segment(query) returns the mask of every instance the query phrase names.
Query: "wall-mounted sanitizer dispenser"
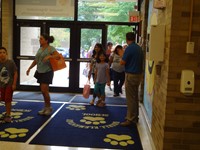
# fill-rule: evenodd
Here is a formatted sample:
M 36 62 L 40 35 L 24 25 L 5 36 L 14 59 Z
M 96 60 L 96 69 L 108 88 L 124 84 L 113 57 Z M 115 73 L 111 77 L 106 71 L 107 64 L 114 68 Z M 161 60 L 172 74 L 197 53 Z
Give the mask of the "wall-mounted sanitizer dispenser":
M 194 71 L 190 70 L 182 70 L 181 77 L 180 92 L 184 94 L 185 95 L 192 95 L 194 92 L 194 86 L 195 80 L 194 75 Z

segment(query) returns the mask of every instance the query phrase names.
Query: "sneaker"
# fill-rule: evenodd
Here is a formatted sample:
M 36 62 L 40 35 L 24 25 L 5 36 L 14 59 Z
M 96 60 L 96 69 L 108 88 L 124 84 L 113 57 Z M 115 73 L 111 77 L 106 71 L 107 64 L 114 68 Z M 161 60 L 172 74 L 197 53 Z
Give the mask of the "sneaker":
M 115 93 L 115 94 L 112 96 L 117 97 L 120 95 Z
M 126 127 L 131 125 L 133 124 L 129 121 L 127 120 L 125 121 L 121 123 L 120 122 L 120 126 Z
M 120 90 L 119 93 L 123 94 L 123 92 L 124 91 Z
M 46 111 L 46 107 L 41 110 L 39 111 L 38 112 L 39 115 L 44 115 L 45 111 Z
M 44 113 L 44 115 L 49 116 L 47 115 L 51 115 L 53 111 L 52 107 L 48 107 L 48 109 L 47 107 Z
M 8 115 L 7 114 L 4 118 L 4 120 L 6 123 L 10 123 L 12 121 L 12 117 Z
M 53 110 L 52 107 L 46 107 L 44 108 L 37 113 L 40 115 L 47 115 L 47 116 L 51 114 Z
M 125 121 L 121 123 L 120 122 L 120 126 L 126 127 L 130 126 L 134 124 L 137 124 L 137 121 L 134 121 L 132 122 L 128 120 Z

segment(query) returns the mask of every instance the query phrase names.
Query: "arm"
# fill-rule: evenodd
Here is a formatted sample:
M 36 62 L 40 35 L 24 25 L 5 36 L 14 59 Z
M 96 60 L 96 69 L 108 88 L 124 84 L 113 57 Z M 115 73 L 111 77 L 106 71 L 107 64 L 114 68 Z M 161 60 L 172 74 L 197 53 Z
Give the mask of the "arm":
M 106 70 L 107 83 L 108 86 L 110 86 L 110 71 L 108 67 Z
M 36 60 L 34 60 L 26 72 L 27 75 L 29 75 L 31 69 L 37 64 Z
M 55 51 L 47 56 L 43 59 L 43 62 L 45 62 L 50 59 L 52 58 L 59 59 L 60 57 L 59 53 L 55 50 Z
M 126 61 L 122 60 L 120 61 L 120 65 L 125 65 L 126 63 Z
M 92 61 L 89 65 L 88 80 L 90 81 L 92 72 L 93 65 Z
M 59 53 L 56 51 L 55 51 L 50 55 L 51 57 L 49 58 L 52 58 L 59 59 L 60 57 Z
M 109 58 L 109 65 L 110 67 L 113 62 L 113 57 L 112 54 Z
M 96 83 L 97 75 L 98 69 L 96 67 L 95 72 L 94 79 L 94 83 Z
M 125 65 L 126 63 L 127 62 L 122 59 L 122 58 L 124 54 L 124 51 L 122 49 L 120 52 L 119 50 L 119 55 L 121 58 L 120 65 Z
M 12 87 L 13 91 L 16 89 L 17 79 L 18 78 L 18 74 L 17 69 L 14 73 L 13 82 Z

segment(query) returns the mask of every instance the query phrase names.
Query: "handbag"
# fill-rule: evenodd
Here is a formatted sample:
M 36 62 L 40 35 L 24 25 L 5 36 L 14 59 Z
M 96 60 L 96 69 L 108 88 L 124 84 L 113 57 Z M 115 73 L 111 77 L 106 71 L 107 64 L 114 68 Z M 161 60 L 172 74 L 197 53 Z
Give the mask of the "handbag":
M 59 54 L 59 59 L 54 58 L 50 58 L 49 60 L 53 71 L 61 70 L 62 69 L 66 68 L 66 65 L 64 57 L 63 58 L 62 54 Z
M 83 97 L 87 99 L 89 98 L 90 92 L 90 84 L 86 83 L 84 86 L 83 91 Z

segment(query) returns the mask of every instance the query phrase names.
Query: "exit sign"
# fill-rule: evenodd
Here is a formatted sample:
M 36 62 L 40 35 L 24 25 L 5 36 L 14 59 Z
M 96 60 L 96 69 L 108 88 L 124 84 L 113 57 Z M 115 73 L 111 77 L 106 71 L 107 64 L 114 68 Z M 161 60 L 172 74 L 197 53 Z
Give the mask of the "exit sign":
M 140 20 L 139 16 L 129 16 L 129 22 L 139 22 Z
M 140 22 L 140 18 L 139 11 L 129 11 L 129 22 Z

